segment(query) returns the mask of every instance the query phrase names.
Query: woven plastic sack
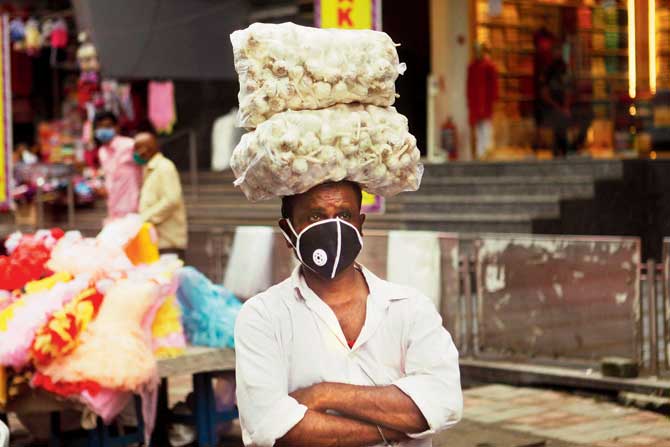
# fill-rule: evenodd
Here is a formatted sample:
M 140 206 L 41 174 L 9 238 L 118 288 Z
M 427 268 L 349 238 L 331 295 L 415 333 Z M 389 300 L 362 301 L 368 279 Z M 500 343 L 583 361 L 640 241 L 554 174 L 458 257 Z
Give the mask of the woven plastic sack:
M 236 176 L 235 185 L 240 187 L 249 200 L 254 201 L 302 193 L 321 183 L 348 180 L 358 183 L 366 192 L 389 197 L 404 191 L 415 191 L 419 188 L 423 171 L 415 137 L 409 133 L 407 119 L 392 107 L 383 108 L 370 105 L 357 105 L 337 105 L 323 110 L 282 112 L 260 125 L 255 131 L 245 134 L 233 153 L 231 166 Z
M 252 129 L 275 114 L 287 110 L 307 110 L 324 108 L 336 104 L 357 102 L 382 106 L 391 106 L 395 100 L 395 79 L 405 71 L 405 65 L 400 63 L 395 44 L 386 33 L 369 30 L 352 30 L 322 29 L 299 26 L 292 23 L 274 24 L 255 23 L 243 30 L 236 31 L 231 34 L 235 65 L 240 80 L 238 126 Z

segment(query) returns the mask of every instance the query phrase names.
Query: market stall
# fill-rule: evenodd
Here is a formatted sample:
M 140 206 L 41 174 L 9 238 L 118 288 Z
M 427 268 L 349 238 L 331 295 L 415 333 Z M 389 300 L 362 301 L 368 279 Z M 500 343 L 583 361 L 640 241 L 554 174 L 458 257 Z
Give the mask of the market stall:
M 183 355 L 189 345 L 232 348 L 234 321 L 241 304 L 234 296 L 173 256 L 159 256 L 152 228 L 142 223 L 138 216 L 131 216 L 108 224 L 96 238 L 86 238 L 77 232 L 65 233 L 58 229 L 39 231 L 33 234 L 12 234 L 3 243 L 7 255 L 0 256 L 0 412 L 36 389 L 63 405 L 81 412 L 84 428 L 95 428 L 98 418 L 107 426 L 132 403 L 134 395 L 141 396 L 141 419 L 144 424 L 144 440 L 150 436 L 156 415 L 156 398 L 160 382 L 158 361 Z

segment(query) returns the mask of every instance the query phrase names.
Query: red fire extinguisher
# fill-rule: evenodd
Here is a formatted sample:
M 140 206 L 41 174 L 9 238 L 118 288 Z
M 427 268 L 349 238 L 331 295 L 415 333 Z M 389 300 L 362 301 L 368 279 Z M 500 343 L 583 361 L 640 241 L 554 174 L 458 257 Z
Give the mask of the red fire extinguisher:
M 441 141 L 443 150 L 447 153 L 449 160 L 456 160 L 458 157 L 458 145 L 457 130 L 455 125 L 451 117 L 448 117 L 444 123 L 441 128 Z

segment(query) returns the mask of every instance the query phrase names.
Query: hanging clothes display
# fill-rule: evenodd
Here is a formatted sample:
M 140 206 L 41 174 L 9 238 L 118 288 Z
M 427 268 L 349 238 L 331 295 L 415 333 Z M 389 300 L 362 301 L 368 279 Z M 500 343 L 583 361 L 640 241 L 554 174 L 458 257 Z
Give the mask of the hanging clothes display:
M 64 19 L 59 19 L 53 23 L 50 35 L 50 43 L 52 48 L 66 48 L 68 41 L 68 36 L 67 25 Z
M 103 101 L 99 76 L 98 72 L 92 71 L 82 72 L 77 83 L 77 100 L 79 108 L 83 111 L 89 120 L 92 120 L 95 113 L 96 108 L 103 105 Z
M 467 86 L 467 96 L 469 111 L 469 121 L 471 125 L 476 127 L 477 131 L 476 146 L 477 147 L 476 154 L 478 158 L 483 156 L 493 145 L 492 119 L 493 113 L 493 106 L 498 97 L 498 71 L 492 62 L 486 56 L 481 56 L 470 63 L 468 67 Z
M 29 19 L 25 24 L 25 41 L 26 51 L 30 54 L 36 54 L 40 49 L 42 45 L 42 36 L 40 30 L 40 26 L 37 20 L 33 19 Z
M 10 21 L 10 40 L 13 42 L 20 42 L 24 41 L 25 37 L 25 27 L 24 23 L 21 19 L 15 18 Z
M 148 89 L 148 111 L 149 119 L 158 133 L 167 134 L 171 134 L 174 126 L 177 120 L 176 115 L 176 111 L 174 97 L 174 86 L 172 81 L 158 82 L 160 81 L 150 81 Z
M 467 95 L 469 110 L 469 118 L 470 124 L 474 125 L 480 121 L 492 118 L 493 112 L 493 104 L 498 98 L 498 73 L 496 68 L 488 58 L 481 58 L 473 61 L 468 67 L 467 88 Z
M 135 114 L 132 100 L 130 92 L 130 85 L 118 82 L 114 80 L 102 80 L 101 87 L 104 105 L 104 110 L 112 111 L 118 118 L 122 128 L 129 122 L 135 121 Z

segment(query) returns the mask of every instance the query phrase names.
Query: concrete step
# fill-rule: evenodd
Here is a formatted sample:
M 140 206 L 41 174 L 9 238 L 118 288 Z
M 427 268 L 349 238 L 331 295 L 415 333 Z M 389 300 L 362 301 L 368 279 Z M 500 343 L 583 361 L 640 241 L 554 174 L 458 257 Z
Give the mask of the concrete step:
M 248 203 L 244 204 L 219 202 L 215 203 L 197 202 L 186 205 L 189 218 L 206 217 L 225 217 L 233 215 L 239 215 L 242 213 L 251 213 L 255 215 L 273 217 L 278 217 L 281 210 L 281 206 L 278 202 L 266 203 L 256 203 L 252 204 Z M 386 210 L 387 213 L 397 213 L 404 211 L 404 204 L 397 202 L 387 203 Z
M 534 175 L 530 176 L 473 176 L 433 177 L 427 178 L 422 181 L 422 186 L 427 185 L 456 185 L 487 184 L 495 185 L 524 183 L 530 185 L 547 183 L 556 184 L 580 184 L 591 183 L 595 180 L 590 176 L 580 176 L 576 175 L 564 176 L 549 176 Z
M 586 176 L 534 176 L 522 177 L 518 176 L 496 177 L 469 177 L 438 177 L 428 178 L 423 181 L 420 189 L 415 195 L 438 192 L 449 194 L 472 195 L 474 190 L 483 190 L 478 194 L 486 194 L 487 189 L 494 192 L 488 195 L 504 194 L 511 195 L 517 194 L 522 195 L 534 194 L 539 195 L 559 195 L 564 190 L 571 194 L 575 191 L 583 191 L 587 194 L 592 194 L 594 178 Z M 243 193 L 231 184 L 203 184 L 198 187 L 198 196 L 205 198 L 212 196 L 229 196 L 246 200 Z M 184 185 L 184 194 L 189 197 L 194 189 L 189 185 Z M 506 188 L 510 190 L 524 190 L 521 192 L 508 193 L 497 188 Z M 542 192 L 548 187 L 553 188 L 553 192 Z
M 571 181 L 559 182 L 550 180 L 544 181 L 528 182 L 521 179 L 511 181 L 507 181 L 491 182 L 482 181 L 462 182 L 423 183 L 417 195 L 467 196 L 488 195 L 488 196 L 497 194 L 504 195 L 554 195 L 563 198 L 590 198 L 594 196 L 594 183 L 590 181 Z
M 560 204 L 559 197 L 555 195 L 523 196 L 452 196 L 430 195 L 414 195 L 408 193 L 398 197 L 402 202 L 406 212 L 466 213 L 485 214 L 494 214 L 498 213 L 511 214 L 517 213 L 531 215 L 535 217 L 550 218 L 560 216 Z
M 470 161 L 460 162 L 452 162 L 444 164 L 425 164 L 425 177 L 440 176 L 491 176 L 495 177 L 504 176 L 552 176 L 578 175 L 591 176 L 595 178 L 620 178 L 623 173 L 623 162 L 619 160 L 596 160 L 585 158 L 574 158 L 562 160 L 536 160 L 507 162 L 503 161 L 489 162 Z M 198 172 L 200 182 L 204 184 L 219 183 L 232 183 L 235 177 L 231 170 L 221 172 L 203 171 Z M 182 172 L 182 179 L 185 183 L 189 178 L 188 173 Z
M 550 176 L 581 175 L 591 176 L 598 179 L 609 178 L 620 178 L 623 174 L 623 162 L 619 160 L 595 160 L 578 158 L 565 160 L 520 161 L 512 162 L 455 162 L 444 164 L 426 164 L 424 176 L 428 177 L 437 176 L 531 176 L 543 175 Z
M 230 218 L 222 219 L 205 219 L 189 220 L 189 231 L 207 232 L 213 228 L 244 226 L 270 226 L 275 227 L 277 224 L 277 218 L 271 219 L 255 218 L 232 216 Z M 393 230 L 394 229 L 405 229 L 406 225 L 402 222 L 382 221 L 370 219 L 365 222 L 365 229 Z
M 489 222 L 408 222 L 405 229 L 417 231 L 435 231 L 465 234 L 492 233 L 514 233 L 527 234 L 532 233 L 532 224 L 530 221 L 508 222 L 500 221 L 502 222 L 491 221 Z

